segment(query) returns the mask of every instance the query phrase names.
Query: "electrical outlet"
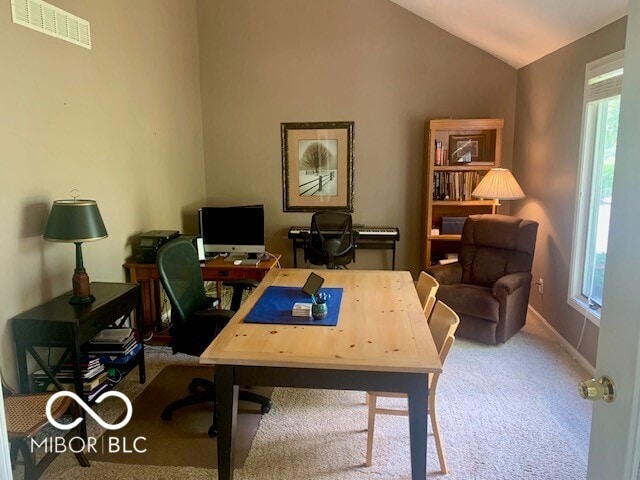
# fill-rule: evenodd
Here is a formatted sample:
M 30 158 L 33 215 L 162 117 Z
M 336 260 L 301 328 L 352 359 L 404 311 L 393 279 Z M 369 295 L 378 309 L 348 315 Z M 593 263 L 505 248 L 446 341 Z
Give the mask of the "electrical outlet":
M 543 278 L 539 278 L 538 286 L 538 290 L 540 295 L 543 295 L 544 285 L 544 283 Z

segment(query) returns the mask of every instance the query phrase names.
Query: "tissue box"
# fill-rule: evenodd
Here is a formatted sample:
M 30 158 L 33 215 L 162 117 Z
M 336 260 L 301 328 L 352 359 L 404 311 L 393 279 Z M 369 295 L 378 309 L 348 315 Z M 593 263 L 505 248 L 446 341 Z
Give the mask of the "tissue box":
M 441 231 L 443 235 L 446 234 L 461 234 L 463 227 L 467 217 L 448 217 L 444 216 L 442 219 L 442 227 Z

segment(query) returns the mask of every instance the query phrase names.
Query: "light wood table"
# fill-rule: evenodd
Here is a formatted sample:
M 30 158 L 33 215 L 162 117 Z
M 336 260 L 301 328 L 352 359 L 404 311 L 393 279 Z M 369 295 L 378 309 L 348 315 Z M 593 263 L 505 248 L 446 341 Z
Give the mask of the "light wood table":
M 442 367 L 419 300 L 410 273 L 397 271 L 313 270 L 326 279 L 323 287 L 342 287 L 343 291 L 338 322 L 336 327 L 244 323 L 243 319 L 269 286 L 302 286 L 312 269 L 276 269 L 270 271 L 226 327 L 200 357 L 200 363 L 215 364 L 216 402 L 218 431 L 217 446 L 219 480 L 233 480 L 233 454 L 239 385 L 271 386 L 369 391 L 402 392 L 408 394 L 412 472 L 412 480 L 426 480 L 426 446 L 427 430 L 428 374 L 440 372 Z

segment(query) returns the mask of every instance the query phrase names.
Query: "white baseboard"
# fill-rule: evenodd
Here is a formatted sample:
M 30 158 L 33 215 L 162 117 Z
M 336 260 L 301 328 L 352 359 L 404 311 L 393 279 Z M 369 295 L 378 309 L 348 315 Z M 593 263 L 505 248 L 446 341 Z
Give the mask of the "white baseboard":
M 563 347 L 591 376 L 595 375 L 595 368 L 583 355 L 561 335 L 547 322 L 545 318 L 530 305 L 528 305 L 528 312 L 541 322 L 558 340 Z

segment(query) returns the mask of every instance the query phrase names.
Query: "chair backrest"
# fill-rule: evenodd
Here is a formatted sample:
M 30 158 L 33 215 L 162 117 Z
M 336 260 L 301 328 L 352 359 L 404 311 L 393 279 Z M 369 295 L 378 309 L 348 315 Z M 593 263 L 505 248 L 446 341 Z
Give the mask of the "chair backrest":
M 443 364 L 455 339 L 455 333 L 460 322 L 458 315 L 452 309 L 442 302 L 438 300 L 433 309 L 429 326 L 433 339 L 441 361 Z
M 462 244 L 459 254 L 459 262 L 463 268 L 462 282 L 488 287 L 492 286 L 500 277 L 513 273 L 531 271 L 538 224 L 537 222 L 499 214 L 470 215 L 465 222 L 462 233 Z
M 172 309 L 172 323 L 186 323 L 192 314 L 207 304 L 208 300 L 205 292 L 201 268 L 196 249 L 190 241 L 185 239 L 175 239 L 162 246 L 157 253 L 156 262 L 161 283 L 170 301 Z
M 315 264 L 325 264 L 331 268 L 337 264 L 346 264 L 353 260 L 353 250 L 355 246 L 352 219 L 350 214 L 342 212 L 317 212 L 312 215 L 308 245 L 307 259 Z
M 416 290 L 419 298 L 424 310 L 424 312 L 430 322 L 430 316 L 436 300 L 436 294 L 439 287 L 439 283 L 435 278 L 423 271 L 422 271 L 419 276 L 416 286 Z

